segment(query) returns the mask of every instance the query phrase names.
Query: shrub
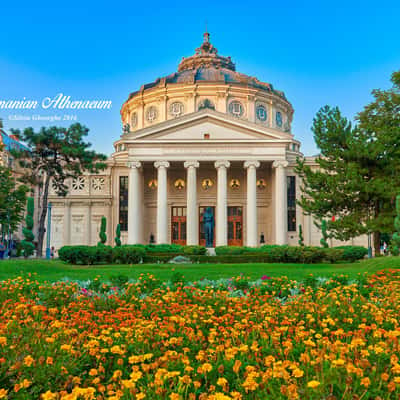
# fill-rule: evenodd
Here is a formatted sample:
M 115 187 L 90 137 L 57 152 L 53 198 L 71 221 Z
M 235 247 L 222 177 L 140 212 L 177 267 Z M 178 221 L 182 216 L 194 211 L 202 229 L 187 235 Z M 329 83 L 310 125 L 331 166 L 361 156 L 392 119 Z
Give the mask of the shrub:
M 195 245 L 192 245 L 188 246 L 184 246 L 183 249 L 183 254 L 186 255 L 205 255 L 207 251 L 205 247 L 203 246 Z
M 108 263 L 112 261 L 112 248 L 109 246 L 102 245 L 100 246 L 64 246 L 59 249 L 59 258 L 63 261 L 73 264 L 77 264 L 92 265 L 96 263 Z
M 151 244 L 144 246 L 144 247 L 147 253 L 170 253 L 183 254 L 183 250 L 184 246 L 176 244 Z
M 114 247 L 112 250 L 112 262 L 119 264 L 137 264 L 141 262 L 146 255 L 146 251 L 144 246 L 136 245 L 121 245 L 123 246 Z
M 362 246 L 338 246 L 334 248 L 337 249 L 342 249 L 343 251 L 343 255 L 342 260 L 352 262 L 363 259 L 368 253 L 368 249 Z
M 33 218 L 34 214 L 34 200 L 32 197 L 28 197 L 27 202 L 27 212 L 25 220 L 26 225 L 23 229 L 23 233 L 25 238 L 21 243 L 24 251 L 24 256 L 27 257 L 32 255 L 35 249 L 35 245 L 33 244 L 34 236 L 32 231 L 34 226 L 34 222 Z
M 324 248 L 323 251 L 324 256 L 324 260 L 328 262 L 333 263 L 344 260 L 343 259 L 344 251 L 343 249 L 335 248 Z
M 107 222 L 106 218 L 103 216 L 102 215 L 101 222 L 101 223 L 99 235 L 100 240 L 98 243 L 98 245 L 105 245 L 105 244 L 107 240 L 106 230 Z
M 249 253 L 256 252 L 260 251 L 259 248 L 246 247 L 238 246 L 219 246 L 215 248 L 215 251 L 217 255 L 236 255 Z

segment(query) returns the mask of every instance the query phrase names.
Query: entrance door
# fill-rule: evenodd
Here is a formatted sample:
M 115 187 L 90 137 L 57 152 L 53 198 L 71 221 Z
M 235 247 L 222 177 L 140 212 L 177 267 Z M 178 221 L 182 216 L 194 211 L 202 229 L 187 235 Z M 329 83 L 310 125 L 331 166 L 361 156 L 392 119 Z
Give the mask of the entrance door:
M 212 211 L 214 217 L 214 221 L 216 221 L 215 214 L 215 207 L 211 206 L 203 206 L 199 208 L 199 245 L 204 246 L 206 245 L 205 234 L 204 228 L 203 225 L 203 214 L 206 208 L 210 207 Z M 215 224 L 214 226 L 214 230 L 213 247 L 215 247 L 215 235 L 216 237 Z
M 172 207 L 172 216 L 171 233 L 172 243 L 183 245 L 187 244 L 186 243 L 186 207 Z
M 242 246 L 243 242 L 242 232 L 243 228 L 242 207 L 228 207 L 228 245 L 233 246 Z

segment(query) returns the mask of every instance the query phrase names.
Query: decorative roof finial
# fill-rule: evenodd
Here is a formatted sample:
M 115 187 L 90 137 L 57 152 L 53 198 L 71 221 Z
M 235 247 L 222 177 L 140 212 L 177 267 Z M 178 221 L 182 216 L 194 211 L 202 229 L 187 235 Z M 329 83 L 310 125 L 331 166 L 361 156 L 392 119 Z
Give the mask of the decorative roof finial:
M 210 35 L 207 30 L 207 22 L 206 20 L 205 33 L 203 35 L 204 39 L 204 43 L 209 43 L 210 39 Z

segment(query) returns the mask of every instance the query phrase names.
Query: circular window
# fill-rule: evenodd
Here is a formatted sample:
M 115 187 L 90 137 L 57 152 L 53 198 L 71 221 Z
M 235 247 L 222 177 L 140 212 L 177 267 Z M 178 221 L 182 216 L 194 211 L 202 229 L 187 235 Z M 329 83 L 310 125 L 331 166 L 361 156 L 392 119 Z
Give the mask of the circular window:
M 242 104 L 238 101 L 232 101 L 229 105 L 229 111 L 233 116 L 237 117 L 241 117 L 244 113 L 244 108 Z
M 131 116 L 130 126 L 133 128 L 136 127 L 137 123 L 137 113 L 135 112 L 133 112 Z
M 151 106 L 147 109 L 146 113 L 146 117 L 147 121 L 151 123 L 155 121 L 156 120 L 158 116 L 158 112 L 156 107 L 152 106 Z
M 173 117 L 177 117 L 181 116 L 184 112 L 184 105 L 180 102 L 174 102 L 170 104 L 169 110 L 169 114 Z
M 258 120 L 263 122 L 267 120 L 267 111 L 265 106 L 263 105 L 258 105 L 256 109 L 256 115 Z
M 276 114 L 276 124 L 278 127 L 282 127 L 282 116 L 281 112 L 277 111 Z

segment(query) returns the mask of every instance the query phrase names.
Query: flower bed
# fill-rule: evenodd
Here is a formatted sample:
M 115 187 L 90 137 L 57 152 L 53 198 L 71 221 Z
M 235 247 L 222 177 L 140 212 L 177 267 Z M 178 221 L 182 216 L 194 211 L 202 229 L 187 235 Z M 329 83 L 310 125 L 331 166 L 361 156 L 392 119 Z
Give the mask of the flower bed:
M 33 279 L 17 279 L 0 282 L 0 398 L 21 399 L 167 399 L 372 399 L 398 399 L 400 394 L 400 271 L 396 270 L 348 281 L 343 275 L 328 280 L 309 276 L 303 283 L 265 276 L 256 281 L 240 276 L 229 280 L 185 282 L 183 275 L 175 274 L 170 282 L 161 282 L 151 276 L 142 276 L 136 281 L 128 282 L 123 276 L 115 277 L 109 282 L 93 281 L 40 284 Z

